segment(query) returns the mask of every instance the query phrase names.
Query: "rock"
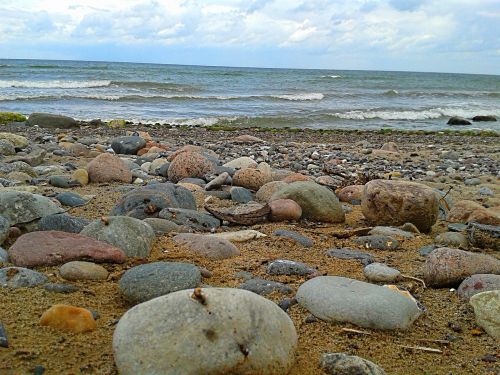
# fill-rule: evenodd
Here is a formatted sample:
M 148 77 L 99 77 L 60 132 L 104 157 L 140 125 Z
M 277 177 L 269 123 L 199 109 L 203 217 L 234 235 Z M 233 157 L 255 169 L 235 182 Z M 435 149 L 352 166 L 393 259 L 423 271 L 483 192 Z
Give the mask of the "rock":
M 8 256 L 8 252 L 4 249 L 0 247 L 0 268 L 1 268 L 3 263 L 8 263 L 9 259 Z
M 362 204 L 362 211 L 365 217 L 370 221 L 378 225 L 401 225 L 408 222 L 413 223 L 421 232 L 428 232 L 437 220 L 438 215 L 439 201 L 433 189 L 421 184 L 405 181 L 379 180 L 372 180 L 366 184 L 363 191 Z
M 298 203 L 302 209 L 302 218 L 315 221 L 336 223 L 345 221 L 345 215 L 339 200 L 333 192 L 327 188 L 314 182 L 295 182 L 283 187 L 272 195 L 271 201 L 279 199 L 291 199 Z
M 91 222 L 86 219 L 72 216 L 65 213 L 60 214 L 56 214 L 48 215 L 40 219 L 38 226 L 39 231 L 60 231 L 72 233 L 80 233 L 86 225 L 87 225 Z
M 30 165 L 25 162 L 21 161 L 13 161 L 15 162 L 5 163 L 0 163 L 0 176 L 8 175 L 9 173 L 14 172 L 23 172 L 31 176 L 32 177 L 36 177 L 37 173 L 35 171 Z
M 204 148 L 200 146 L 190 145 L 186 145 L 177 150 L 172 154 L 168 156 L 167 161 L 171 162 L 180 155 L 184 153 L 197 153 L 202 155 L 208 159 L 215 163 L 216 162 L 218 161 L 218 156 L 214 151 L 207 149 Z
M 17 288 L 34 287 L 38 285 L 43 284 L 48 281 L 47 276 L 38 272 L 26 268 L 16 267 L 7 267 L 3 268 L 0 268 L 0 287 Z
M 78 126 L 77 122 L 73 118 L 65 116 L 53 114 L 43 113 L 31 113 L 25 124 L 32 126 L 37 125 L 43 128 L 49 128 L 53 129 L 55 128 L 66 129 L 77 128 Z
M 176 235 L 172 240 L 176 243 L 187 247 L 192 251 L 200 255 L 215 259 L 224 259 L 240 255 L 240 253 L 237 247 L 227 240 L 207 235 L 206 235 L 184 233 Z
M 75 292 L 79 290 L 80 289 L 76 286 L 68 284 L 51 283 L 47 283 L 43 285 L 44 289 L 50 292 L 66 294 Z
M 425 257 L 429 255 L 432 251 L 438 248 L 439 248 L 439 246 L 435 244 L 429 244 L 431 245 L 426 245 L 422 247 L 419 249 L 419 253 L 420 255 Z
M 260 295 L 266 295 L 276 291 L 284 294 L 288 294 L 293 292 L 292 288 L 291 288 L 286 285 L 281 283 L 263 279 L 259 278 L 251 278 L 239 286 L 240 290 L 241 289 L 247 290 Z
M 138 150 L 146 146 L 146 141 L 142 137 L 136 136 L 125 136 L 123 137 L 119 137 L 112 139 L 111 143 L 111 147 L 116 154 L 121 154 L 136 155 Z
M 62 193 L 58 193 L 55 198 L 62 204 L 66 206 L 72 207 L 76 207 L 85 205 L 88 201 L 79 195 L 79 194 L 71 192 L 64 192 Z
M 200 300 L 194 299 L 192 290 L 178 291 L 138 305 L 126 312 L 117 325 L 113 339 L 113 347 L 117 369 L 123 375 L 131 375 L 147 373 L 169 375 L 180 374 L 217 374 L 230 373 L 242 375 L 258 374 L 267 375 L 283 375 L 288 373 L 294 362 L 294 354 L 297 343 L 297 335 L 292 321 L 275 303 L 248 291 L 228 288 L 209 288 L 199 290 Z M 170 343 L 165 351 L 165 342 Z M 191 324 L 184 324 L 188 319 Z M 140 341 L 144 345 L 136 345 Z
M 88 185 L 89 181 L 89 178 L 87 170 L 83 169 L 78 169 L 74 171 L 72 175 L 72 180 L 76 181 L 77 182 L 81 185 L 84 186 Z
M 486 249 L 490 249 L 500 251 L 500 226 L 487 225 L 471 222 L 467 227 L 467 235 L 468 239 L 473 246 Z
M 464 185 L 469 186 L 476 186 L 481 184 L 481 180 L 478 178 L 471 178 L 469 179 L 465 179 L 464 181 Z
M 210 231 L 219 227 L 220 227 L 220 220 L 212 216 L 205 213 L 199 212 L 195 210 L 191 210 L 179 208 L 163 208 L 159 214 L 159 218 L 169 220 L 179 225 L 184 225 L 189 227 L 197 231 Z
M 56 205 L 53 201 L 46 197 L 37 194 L 33 194 L 25 192 L 5 191 L 0 191 L 0 211 L 3 217 L 7 219 L 13 227 L 13 225 L 28 223 L 41 218 L 45 216 L 58 213 L 63 212 L 62 208 Z
M 269 206 L 256 203 L 250 203 L 231 207 L 214 207 L 205 205 L 205 209 L 217 218 L 233 223 L 245 225 L 252 225 L 266 221 L 270 210 Z
M 63 279 L 72 281 L 83 280 L 106 280 L 108 276 L 108 272 L 105 268 L 101 266 L 91 262 L 79 261 L 72 261 L 62 265 L 59 269 L 59 273 Z
M 363 191 L 364 185 L 352 185 L 344 187 L 337 194 L 338 197 L 341 202 L 352 202 L 352 200 L 361 200 Z
M 476 202 L 468 200 L 464 200 L 458 202 L 452 206 L 447 216 L 447 220 L 454 223 L 457 222 L 467 222 L 469 217 L 473 211 L 478 210 L 476 209 L 482 210 L 486 209 L 482 205 Z
M 208 183 L 205 186 L 205 190 L 214 190 L 218 189 L 222 186 L 228 184 L 231 179 L 228 173 L 227 172 L 223 172 L 223 173 L 216 177 Z
M 78 182 L 73 180 L 71 176 L 54 175 L 49 178 L 49 184 L 55 187 L 64 188 L 70 188 L 80 186 Z
M 478 293 L 471 297 L 469 302 L 474 309 L 477 324 L 483 328 L 488 334 L 496 340 L 500 340 L 500 290 L 495 290 Z
M 399 150 L 397 144 L 393 142 L 387 142 L 382 145 L 381 150 L 393 152 L 399 152 Z
M 154 230 L 156 235 L 162 235 L 173 232 L 180 233 L 189 232 L 190 228 L 183 226 L 177 224 L 171 221 L 163 219 L 157 218 L 147 218 L 143 220 L 143 221 L 150 225 Z
M 275 222 L 282 221 L 297 221 L 301 218 L 302 214 L 302 208 L 298 203 L 293 200 L 289 199 L 278 199 L 268 203 L 271 210 L 270 219 Z
M 236 172 L 233 177 L 233 185 L 243 187 L 252 190 L 256 191 L 260 189 L 263 185 L 272 181 L 272 176 L 271 171 L 261 166 L 267 163 L 261 163 L 257 169 L 251 168 L 247 168 L 241 169 Z
M 122 197 L 111 211 L 111 215 L 115 216 L 124 215 L 131 216 L 140 219 L 144 219 L 148 217 L 158 217 L 160 211 L 165 208 L 180 208 L 196 210 L 196 202 L 192 193 L 186 188 L 170 183 L 156 183 L 133 190 Z
M 470 215 L 467 220 L 469 223 L 474 222 L 481 224 L 497 226 L 500 226 L 500 215 L 498 210 L 493 208 L 489 208 L 487 209 L 483 208 L 483 209 L 474 210 Z
M 441 247 L 450 247 L 464 249 L 468 249 L 469 245 L 468 241 L 465 235 L 461 233 L 455 232 L 445 232 L 440 234 L 435 238 L 434 242 Z
M 16 153 L 15 149 L 14 144 L 7 140 L 3 139 L 0 138 L 0 155 L 9 156 L 15 155 Z
M 457 249 L 445 248 L 438 248 L 433 251 L 427 256 L 424 268 L 424 280 L 428 286 L 439 287 L 454 287 L 461 283 L 466 278 L 475 274 L 500 274 L 500 260 L 484 254 L 469 252 Z
M 476 274 L 466 278 L 460 285 L 457 290 L 458 296 L 463 299 L 468 300 L 474 295 L 482 292 L 500 289 L 500 275 L 490 274 Z
M 478 194 L 482 196 L 487 196 L 492 197 L 494 196 L 494 192 L 489 188 L 484 186 L 480 188 L 479 187 Z
M 181 290 L 197 287 L 201 281 L 201 277 L 200 270 L 194 265 L 186 263 L 170 262 L 155 262 L 137 266 L 130 269 L 122 276 L 119 282 L 120 290 L 128 301 L 134 304 L 141 303 L 166 294 Z
M 233 142 L 238 143 L 249 143 L 249 144 L 265 142 L 265 141 L 260 138 L 251 135 L 247 135 L 245 134 L 246 135 L 241 135 L 234 138 L 233 141 Z
M 0 320 L 0 347 L 3 348 L 8 348 L 9 346 L 6 330 L 4 326 Z
M 255 168 L 256 168 L 258 164 L 255 160 L 249 157 L 240 157 L 224 164 L 225 165 L 222 166 L 236 169 Z
M 300 305 L 306 308 L 315 316 L 325 321 L 338 322 L 349 322 L 365 328 L 383 329 L 388 330 L 399 329 L 406 330 L 417 319 L 421 312 L 414 301 L 391 289 L 343 277 L 327 276 L 320 276 L 307 281 L 299 287 L 296 297 Z
M 267 268 L 266 272 L 271 275 L 297 275 L 304 276 L 313 274 L 317 273 L 317 270 L 308 266 L 305 264 L 300 262 L 296 262 L 289 260 L 278 259 L 270 263 Z
M 17 134 L 5 132 L 0 132 L 0 138 L 1 140 L 5 140 L 13 144 L 15 148 L 20 149 L 26 148 L 28 145 L 28 139 L 25 137 Z
M 302 181 L 310 181 L 312 180 L 311 177 L 305 175 L 300 173 L 294 173 L 287 176 L 280 181 L 282 181 L 286 183 L 290 183 Z
M 242 187 L 237 187 L 235 186 L 230 189 L 231 199 L 236 202 L 241 203 L 247 203 L 253 200 L 253 195 L 251 191 L 247 189 Z
M 9 233 L 10 225 L 10 221 L 4 217 L 2 216 L 0 216 L 0 246 L 7 238 Z
M 92 160 L 87 166 L 87 170 L 90 181 L 96 183 L 111 182 L 115 181 L 129 183 L 132 181 L 132 174 L 123 160 L 117 157 L 107 153 L 103 153 Z
M 346 248 L 341 248 L 337 249 L 331 249 L 326 252 L 327 256 L 333 257 L 341 259 L 357 260 L 361 262 L 365 266 L 375 261 L 374 257 L 370 254 L 358 250 Z
M 217 233 L 212 235 L 212 236 L 225 239 L 231 242 L 245 242 L 256 239 L 267 237 L 266 235 L 258 231 L 254 230 L 239 230 L 241 231 L 227 232 Z
M 267 183 L 260 188 L 257 192 L 255 196 L 257 201 L 265 203 L 268 203 L 271 197 L 274 193 L 282 188 L 288 184 L 282 181 L 273 181 Z
M 214 163 L 201 153 L 193 152 L 182 152 L 175 157 L 169 166 L 168 171 L 168 179 L 174 183 L 178 182 L 184 178 L 204 178 L 205 175 L 215 173 L 215 167 Z
M 380 226 L 376 226 L 368 232 L 369 235 L 376 236 L 387 236 L 397 238 L 405 239 L 409 239 L 414 238 L 414 237 L 413 233 L 399 229 L 399 228 Z
M 124 216 L 110 216 L 99 220 L 93 221 L 82 230 L 81 234 L 85 236 L 91 237 L 122 249 L 125 254 L 130 257 L 139 257 L 144 258 L 149 256 L 155 237 L 154 231 L 147 223 L 135 218 Z
M 40 325 L 44 326 L 48 326 L 59 330 L 68 331 L 76 333 L 79 333 L 96 330 L 96 323 L 92 314 L 89 310 L 73 306 L 60 304 L 55 304 L 43 313 L 40 319 Z
M 372 263 L 368 265 L 363 269 L 364 276 L 370 281 L 373 282 L 394 282 L 399 278 L 401 274 L 399 270 L 390 267 L 382 263 Z
M 472 121 L 477 122 L 493 122 L 497 121 L 496 117 L 492 115 L 477 115 L 472 118 Z
M 349 355 L 342 353 L 324 353 L 321 358 L 319 365 L 326 374 L 335 375 L 386 375 L 385 371 L 379 366 L 372 362 L 357 356 Z
M 18 266 L 29 267 L 33 267 L 45 265 L 55 265 L 64 263 L 74 260 L 91 260 L 95 262 L 104 262 L 123 263 L 126 258 L 124 252 L 120 249 L 89 237 L 78 234 L 56 231 L 41 231 L 37 232 L 26 233 L 19 237 L 9 250 L 9 255 L 12 263 Z
M 395 239 L 391 237 L 387 236 L 379 235 L 372 235 L 368 236 L 361 236 L 353 240 L 353 242 L 362 246 L 367 249 L 388 250 L 396 250 L 399 246 L 399 242 Z
M 290 239 L 304 247 L 309 248 L 313 246 L 314 244 L 313 240 L 298 233 L 297 232 L 280 229 L 274 231 L 273 235 L 276 236 L 284 237 Z
M 449 125 L 471 125 L 471 122 L 463 118 L 456 116 L 454 116 L 449 119 L 447 123 Z
M 460 232 L 465 232 L 467 228 L 467 226 L 466 224 L 456 223 L 449 223 L 447 227 L 449 232 L 457 232 L 462 233 Z

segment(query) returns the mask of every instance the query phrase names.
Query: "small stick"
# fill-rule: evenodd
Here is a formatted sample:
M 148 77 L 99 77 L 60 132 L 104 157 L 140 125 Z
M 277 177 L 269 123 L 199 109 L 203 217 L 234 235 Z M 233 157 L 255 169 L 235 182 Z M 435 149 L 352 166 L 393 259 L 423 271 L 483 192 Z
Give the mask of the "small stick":
M 341 331 L 344 332 L 349 333 L 353 333 L 367 335 L 371 335 L 371 333 L 366 331 L 363 331 L 355 329 L 346 328 L 342 328 Z
M 424 289 L 426 289 L 426 285 L 424 280 L 422 279 L 407 275 L 401 274 L 400 277 L 417 281 L 421 283 L 422 283 Z
M 439 349 L 431 348 L 429 347 L 415 346 L 397 345 L 400 347 L 404 349 L 415 350 L 423 351 L 425 352 L 441 354 L 444 353 Z

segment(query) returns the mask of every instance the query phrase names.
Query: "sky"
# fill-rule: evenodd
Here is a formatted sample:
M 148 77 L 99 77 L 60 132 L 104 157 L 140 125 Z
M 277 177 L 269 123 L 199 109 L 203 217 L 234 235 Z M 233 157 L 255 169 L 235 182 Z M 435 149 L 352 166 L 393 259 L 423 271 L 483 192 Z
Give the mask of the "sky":
M 500 74 L 500 0 L 245 0 L 0 0 L 0 58 L 16 58 L 146 62 L 174 64 L 305 68 L 424 71 Z

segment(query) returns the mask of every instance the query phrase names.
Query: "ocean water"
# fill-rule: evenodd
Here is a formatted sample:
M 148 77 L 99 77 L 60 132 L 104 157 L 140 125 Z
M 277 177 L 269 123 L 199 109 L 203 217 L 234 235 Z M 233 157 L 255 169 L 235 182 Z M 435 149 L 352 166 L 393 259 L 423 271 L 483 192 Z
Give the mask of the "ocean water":
M 28 114 L 34 112 L 47 112 L 64 114 L 83 120 L 99 118 L 105 120 L 120 118 L 135 121 L 167 124 L 257 126 L 344 129 L 369 129 L 386 128 L 420 130 L 439 130 L 452 128 L 445 124 L 450 116 L 472 117 L 476 115 L 493 115 L 500 119 L 500 76 L 433 73 L 367 71 L 276 69 L 192 66 L 103 62 L 27 60 L 0 60 L 0 111 L 13 111 Z M 500 131 L 500 122 L 474 123 L 457 129 L 490 129 Z

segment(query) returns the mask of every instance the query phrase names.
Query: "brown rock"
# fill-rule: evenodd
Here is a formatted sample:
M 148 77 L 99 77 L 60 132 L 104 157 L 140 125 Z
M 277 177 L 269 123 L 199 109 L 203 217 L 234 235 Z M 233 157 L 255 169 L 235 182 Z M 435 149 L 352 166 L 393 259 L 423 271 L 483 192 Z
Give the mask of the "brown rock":
M 226 239 L 215 237 L 217 236 L 184 233 L 175 236 L 173 240 L 175 243 L 186 246 L 191 250 L 201 255 L 214 259 L 224 259 L 240 255 L 240 253 L 237 247 Z
M 271 210 L 271 216 L 270 214 L 271 221 L 298 221 L 302 215 L 302 209 L 299 204 L 294 201 L 290 199 L 278 199 L 268 203 Z
M 377 180 L 373 180 L 364 185 L 362 200 L 362 211 L 364 215 L 368 220 L 377 225 L 401 225 L 408 222 L 413 223 L 421 232 L 429 232 L 436 221 L 438 216 L 439 201 L 433 189 L 424 185 L 418 183 L 403 181 Z
M 44 312 L 40 319 L 40 324 L 44 326 L 49 326 L 56 329 L 78 333 L 96 330 L 96 323 L 91 312 L 86 309 L 68 305 L 56 304 Z
M 485 209 L 482 205 L 476 202 L 468 200 L 464 200 L 458 202 L 452 206 L 447 216 L 447 220 L 451 222 L 463 222 L 463 223 L 467 222 L 472 212 L 478 209 Z
M 207 174 L 214 173 L 215 171 L 214 165 L 210 160 L 200 153 L 196 152 L 186 152 L 179 153 L 171 163 L 168 169 L 168 177 L 170 181 L 176 183 L 185 178 L 202 178 Z
M 388 143 L 384 143 L 380 150 L 388 151 L 393 152 L 399 152 L 399 150 L 397 144 L 393 142 L 386 142 Z
M 500 289 L 500 275 L 490 274 L 477 274 L 471 276 L 467 278 L 462 282 L 457 290 L 457 293 L 459 297 L 465 300 L 469 300 L 473 295 L 486 291 L 488 291 Z
M 282 181 L 286 183 L 291 183 L 299 181 L 312 181 L 312 178 L 308 176 L 304 175 L 300 173 L 294 173 L 284 178 Z
M 232 223 L 247 225 L 251 225 L 267 221 L 267 217 L 270 212 L 270 208 L 267 204 L 263 205 L 258 203 L 248 203 L 232 207 L 215 207 L 205 206 L 205 209 L 219 219 L 228 221 Z
M 438 248 L 433 251 L 427 256 L 424 268 L 424 279 L 427 285 L 437 287 L 443 287 L 456 286 L 461 283 L 464 279 L 472 275 L 479 274 L 500 274 L 500 260 L 486 254 L 476 253 L 450 248 Z
M 280 189 L 286 185 L 286 183 L 282 181 L 272 181 L 263 185 L 257 192 L 255 196 L 257 201 L 267 203 L 270 199 L 273 194 Z
M 85 157 L 89 155 L 90 153 L 90 149 L 86 146 L 80 143 L 73 143 L 75 144 L 71 144 L 67 149 L 72 156 L 83 156 Z
M 9 250 L 10 261 L 17 266 L 26 267 L 33 267 L 43 265 L 53 265 L 65 263 L 74 260 L 90 260 L 98 262 L 123 263 L 126 258 L 125 253 L 120 249 L 98 240 L 78 234 L 58 231 L 41 231 L 27 233 L 19 237 Z
M 469 216 L 467 222 L 475 222 L 488 225 L 499 226 L 500 224 L 500 216 L 497 211 L 492 208 L 484 208 L 480 209 L 473 210 Z
M 181 148 L 177 150 L 172 154 L 168 156 L 167 161 L 171 162 L 179 155 L 185 152 L 190 152 L 203 154 L 206 156 L 212 156 L 216 158 L 218 158 L 218 156 L 214 151 L 206 149 L 200 146 L 190 145 L 186 145 Z
M 258 143 L 265 142 L 264 140 L 254 136 L 248 135 L 241 135 L 236 137 L 232 140 L 236 143 L 247 143 L 251 144 L 254 143 Z
M 338 196 L 340 201 L 345 202 L 350 202 L 353 200 L 361 200 L 364 187 L 364 185 L 351 185 L 343 188 L 337 193 L 337 197 Z
M 251 190 L 257 191 L 265 184 L 272 181 L 272 175 L 260 169 L 244 168 L 236 172 L 233 177 L 233 186 L 241 186 Z
M 88 175 L 91 182 L 111 182 L 113 181 L 130 183 L 132 180 L 132 174 L 124 161 L 119 158 L 108 153 L 105 153 L 98 156 L 90 162 L 88 163 L 87 168 Z
M 89 181 L 89 176 L 87 170 L 83 169 L 78 169 L 74 171 L 72 175 L 72 180 L 76 181 L 81 185 L 83 186 L 88 185 Z
M 377 150 L 373 150 L 371 154 L 374 157 L 379 158 L 383 158 L 396 159 L 400 157 L 400 156 L 399 152 L 389 151 L 381 149 Z

